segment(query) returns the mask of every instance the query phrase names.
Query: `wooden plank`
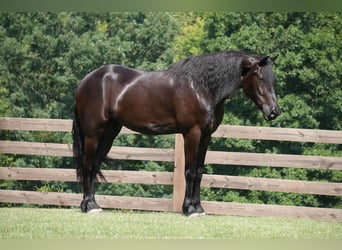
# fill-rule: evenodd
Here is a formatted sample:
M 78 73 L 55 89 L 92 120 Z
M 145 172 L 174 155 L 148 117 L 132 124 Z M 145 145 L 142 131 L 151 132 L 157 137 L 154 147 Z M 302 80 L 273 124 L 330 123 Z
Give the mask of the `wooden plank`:
M 163 211 L 165 212 L 172 211 L 172 199 L 156 198 L 133 197 L 120 196 L 98 195 L 97 194 L 96 198 L 99 204 L 102 208 L 106 208 L 127 209 L 137 210 L 158 211 Z
M 10 141 L 0 141 L 0 153 L 11 154 L 37 155 L 48 156 L 72 157 L 72 145 L 68 144 L 45 143 L 30 142 Z
M 258 127 L 250 126 L 221 125 L 213 135 L 213 137 L 232 138 L 267 140 L 293 141 L 304 142 L 328 143 L 337 144 L 342 144 L 342 131 L 330 130 L 305 129 L 295 128 Z M 0 120 L 0 129 L 5 130 L 41 131 L 49 131 L 70 132 L 72 128 L 72 120 L 62 119 L 47 119 L 25 118 L 18 118 L 2 117 Z M 136 134 L 138 133 L 126 128 L 122 128 L 121 134 Z
M 279 179 L 263 178 L 236 176 L 212 175 L 204 174 L 201 185 L 207 187 L 232 189 L 255 190 L 282 192 L 286 192 L 338 196 L 342 196 L 342 183 L 334 183 L 311 181 L 285 180 Z M 175 200 L 173 206 L 174 211 L 180 212 L 184 196 L 185 186 L 178 188 L 178 193 L 175 192 L 177 184 L 174 180 L 174 174 L 170 172 L 136 171 L 102 170 L 107 183 L 125 183 L 148 184 L 171 185 L 174 183 L 174 196 L 178 199 L 176 209 L 175 206 Z M 0 167 L 0 180 L 33 180 L 56 181 L 77 182 L 75 170 L 71 169 L 41 168 L 16 168 Z M 184 176 L 184 172 L 182 172 L 181 180 L 185 185 Z M 99 182 L 103 182 L 101 179 Z
M 21 118 L 17 118 L 3 117 L 1 118 L 0 119 L 0 129 L 5 130 L 12 130 L 35 131 L 45 131 L 66 132 L 70 132 L 72 127 L 72 120 L 58 119 L 51 119 Z
M 173 211 L 176 212 L 181 212 L 185 194 L 185 165 L 184 144 L 184 140 L 182 135 L 176 135 L 175 140 L 175 157 L 174 161 L 175 161 L 174 175 L 173 192 Z
M 342 170 L 342 158 L 340 157 L 311 156 L 305 155 L 276 154 L 250 153 L 230 152 L 208 151 L 205 162 L 207 164 L 239 165 L 248 166 L 262 166 L 279 167 L 302 168 L 312 169 L 331 170 Z
M 0 202 L 9 203 L 13 203 L 36 204 L 52 205 L 71 206 L 79 206 L 81 202 L 82 198 L 82 194 L 68 193 L 58 193 L 52 192 L 47 193 L 31 191 L 6 190 L 5 190 L 0 190 Z
M 342 157 L 309 156 L 299 155 L 275 154 L 249 153 L 230 152 L 208 151 L 206 159 L 207 164 L 239 165 L 246 166 L 263 166 L 280 167 L 301 168 L 330 170 L 342 170 Z M 72 152 L 71 145 L 67 144 L 41 143 L 29 142 L 0 141 L 0 153 L 15 154 L 36 155 L 55 156 L 72 157 Z M 143 148 L 131 147 L 112 147 L 112 148 L 108 155 L 111 158 L 125 160 L 144 160 L 174 162 L 175 151 L 171 149 Z
M 115 159 L 126 160 L 139 160 L 154 161 L 169 162 L 173 162 L 174 160 L 174 149 L 169 149 L 149 148 L 127 147 L 112 147 L 111 151 L 108 153 L 108 157 Z
M 6 167 L 0 167 L 0 180 L 33 180 L 54 181 L 75 182 L 77 181 L 76 172 L 74 169 L 67 169 L 45 168 L 28 168 Z M 141 171 L 132 171 L 110 170 L 102 170 L 102 172 L 106 178 L 106 182 L 111 183 L 127 183 L 148 184 L 171 185 L 173 184 L 173 173 L 169 172 Z M 104 182 L 100 178 L 98 182 Z
M 73 182 L 77 182 L 76 171 L 73 169 L 67 169 L 45 168 L 30 168 L 4 167 L 0 167 L 0 180 L 28 180 L 41 181 L 39 180 L 46 181 L 56 181 Z
M 82 194 L 68 193 L 62 193 L 50 192 L 46 193 L 30 191 L 2 190 L 0 190 L 0 202 L 9 203 L 17 203 L 40 204 L 50 205 L 71 206 L 79 206 L 81 202 L 82 198 Z M 96 199 L 99 205 L 104 208 L 131 209 L 137 210 L 158 211 L 172 211 L 172 199 L 154 198 L 132 197 L 117 196 L 101 195 L 96 195 Z
M 72 157 L 72 145 L 68 144 L 44 143 L 28 142 L 6 141 L 0 141 L 0 153 L 11 154 L 37 155 L 50 156 Z M 133 147 L 112 147 L 111 151 L 109 152 L 108 157 L 115 159 L 130 160 L 144 160 L 159 161 L 174 162 L 174 149 L 143 148 Z
M 208 214 L 234 215 L 243 216 L 280 217 L 301 218 L 328 221 L 333 221 L 342 222 L 342 209 L 313 208 L 307 207 L 301 207 L 277 205 L 252 204 L 246 203 L 211 202 L 208 201 L 203 201 L 202 204 Z M 72 206 L 79 206 L 82 198 L 82 194 L 66 193 L 45 193 L 28 191 L 0 190 L 0 202 L 7 203 L 18 203 L 41 204 L 51 205 Z M 100 206 L 105 208 L 131 209 L 153 211 L 172 211 L 172 200 L 168 199 L 133 197 L 97 195 L 97 200 Z
M 277 205 L 255 204 L 245 203 L 223 202 L 213 202 L 203 201 L 202 204 L 207 214 L 235 215 L 242 216 L 269 217 L 283 217 L 294 218 L 309 219 L 327 221 L 333 221 L 342 222 L 342 209 L 320 208 L 291 206 Z
M 342 183 L 334 183 L 311 181 L 286 180 L 280 179 L 265 178 L 247 177 L 237 176 L 215 175 L 210 175 L 204 174 L 202 181 L 202 186 L 220 188 L 234 189 L 255 190 L 269 191 L 298 193 L 309 194 L 328 195 L 335 196 L 342 196 Z
M 18 118 L 4 117 L 0 117 L 0 130 L 11 130 L 34 131 L 40 131 L 63 132 L 71 132 L 72 128 L 72 119 L 48 119 L 26 118 Z M 123 134 L 137 134 L 139 133 L 124 127 L 123 127 L 120 133 Z
M 286 128 L 265 127 L 243 126 L 225 125 L 221 125 L 213 135 L 213 137 L 230 138 L 254 139 L 261 140 L 293 141 L 304 142 L 328 143 L 337 144 L 342 144 L 342 131 L 326 130 L 308 129 Z
M 113 170 L 104 170 L 102 171 L 106 179 L 106 182 L 111 183 L 130 183 L 143 184 L 166 185 L 172 185 L 173 183 L 173 175 L 175 175 L 171 172 L 167 172 L 145 171 L 133 171 Z

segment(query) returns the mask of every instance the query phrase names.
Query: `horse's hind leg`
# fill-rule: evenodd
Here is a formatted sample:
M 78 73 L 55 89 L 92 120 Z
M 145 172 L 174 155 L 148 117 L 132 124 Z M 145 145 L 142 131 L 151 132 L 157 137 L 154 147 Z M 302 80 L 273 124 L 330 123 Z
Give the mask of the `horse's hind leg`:
M 112 146 L 113 141 L 115 138 L 119 133 L 121 131 L 122 125 L 114 120 L 111 120 L 106 123 L 104 131 L 100 140 L 98 144 L 96 155 L 96 160 L 102 162 L 104 161 L 106 157 Z
M 111 123 L 107 122 L 104 126 L 103 130 L 95 136 L 91 136 L 85 137 L 85 143 L 84 147 L 85 157 L 85 167 L 83 171 L 83 191 L 84 195 L 83 200 L 81 204 L 81 209 L 83 212 L 92 213 L 100 212 L 102 210 L 95 200 L 96 178 L 97 175 L 103 176 L 100 171 L 100 166 L 110 149 L 113 141 L 117 134 L 120 132 L 121 126 L 118 125 L 114 127 L 110 127 Z
M 96 176 L 98 175 L 102 176 L 100 170 L 100 166 L 102 162 L 108 153 L 112 145 L 114 139 L 120 131 L 122 126 L 119 124 L 111 122 L 107 122 L 104 126 L 104 128 L 101 133 L 99 133 L 95 136 L 91 136 L 85 137 L 85 143 L 84 147 L 85 157 L 85 167 L 82 172 L 83 176 L 83 191 L 84 195 L 83 200 L 81 204 L 81 209 L 83 212 L 92 213 L 100 212 L 102 210 L 95 200 Z
M 96 176 L 99 168 L 99 164 L 95 162 L 97 144 L 98 142 L 98 138 L 97 134 L 92 136 L 85 136 L 84 141 L 84 164 L 81 173 L 82 184 L 83 192 L 83 199 L 81 205 L 81 210 L 84 212 L 97 212 L 102 211 L 100 207 L 95 201 L 94 193 L 95 193 Z

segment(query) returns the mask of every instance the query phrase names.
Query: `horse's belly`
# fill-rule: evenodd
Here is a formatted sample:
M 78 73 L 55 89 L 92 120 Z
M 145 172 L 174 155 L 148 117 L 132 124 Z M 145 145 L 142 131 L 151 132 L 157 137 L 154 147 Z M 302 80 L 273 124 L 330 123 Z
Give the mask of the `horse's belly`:
M 115 113 L 115 117 L 120 123 L 126 127 L 138 132 L 148 134 L 163 134 L 178 133 L 178 127 L 177 123 L 172 107 L 160 102 L 153 105 L 146 100 L 142 102 L 142 99 L 137 101 L 131 105 L 124 106 L 120 109 L 117 109 Z
M 153 113 L 148 113 L 141 112 L 137 113 L 128 111 L 128 113 L 124 115 L 119 116 L 118 119 L 122 125 L 128 128 L 141 133 L 148 134 L 166 134 L 175 133 L 179 132 L 176 120 L 170 115 L 166 112 L 164 116 L 157 115 L 153 115 Z
M 159 135 L 160 134 L 172 134 L 180 132 L 178 128 L 173 124 L 166 124 L 150 123 L 146 123 L 144 124 L 122 124 L 125 126 L 130 129 L 131 129 L 140 133 L 147 134 Z

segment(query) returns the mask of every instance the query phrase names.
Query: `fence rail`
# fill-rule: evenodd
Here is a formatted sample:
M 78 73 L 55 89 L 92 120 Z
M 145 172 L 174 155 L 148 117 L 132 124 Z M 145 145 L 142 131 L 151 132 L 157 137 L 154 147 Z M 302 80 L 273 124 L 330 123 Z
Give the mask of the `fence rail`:
M 307 129 L 285 128 L 258 127 L 248 126 L 221 125 L 213 135 L 213 137 L 230 138 L 252 139 L 269 140 L 291 141 L 325 143 L 342 144 L 342 131 L 323 130 Z M 4 118 L 0 118 L 0 130 L 12 130 L 37 131 L 71 132 L 72 120 L 56 119 L 47 119 L 13 118 Z M 123 127 L 121 134 L 137 133 L 133 131 Z
M 184 157 L 182 136 L 175 135 L 175 149 L 142 148 L 130 147 L 113 147 L 109 154 L 112 159 L 145 160 L 174 162 L 175 167 L 173 172 L 121 171 L 107 170 L 103 171 L 106 181 L 112 183 L 128 183 L 174 185 L 173 199 L 134 197 L 98 196 L 98 200 L 101 206 L 111 208 L 139 209 L 157 211 L 180 211 L 184 195 Z M 342 196 L 342 183 L 274 179 L 238 176 L 203 175 L 202 186 L 219 188 L 272 191 L 335 196 Z M 342 170 L 342 157 L 336 157 L 276 154 L 208 151 L 206 163 L 248 166 L 262 166 L 333 170 Z M 213 136 L 224 138 L 237 138 L 267 140 L 277 140 L 342 144 L 342 131 L 273 128 L 221 125 Z M 315 208 L 241 203 L 209 202 L 204 201 L 203 205 L 208 213 L 259 216 L 279 216 L 307 218 L 326 220 L 342 221 L 342 209 Z M 53 193 L 44 193 L 28 191 L 0 190 L 0 202 L 44 204 L 51 205 L 78 206 L 81 200 L 80 194 Z M 76 181 L 75 171 L 71 169 L 41 168 L 15 168 L 4 166 L 0 168 L 0 180 L 38 180 L 72 182 Z M 64 144 L 10 141 L 0 141 L 0 153 L 7 154 L 56 156 L 65 157 L 72 157 L 72 145 Z M 0 118 L 0 130 L 48 131 L 59 132 L 71 132 L 72 120 L 42 119 L 16 118 Z M 135 133 L 127 128 L 120 133 Z
M 287 180 L 268 178 L 247 177 L 233 176 L 213 175 L 203 174 L 202 186 L 216 188 L 232 189 L 255 190 L 312 194 L 336 196 L 342 196 L 342 188 L 340 183 L 333 183 L 313 181 L 307 181 Z M 76 175 L 74 170 L 70 169 L 42 168 L 16 168 L 2 167 L 0 174 L 0 179 L 7 180 L 32 180 L 72 182 L 76 182 Z M 103 173 L 106 179 L 105 182 L 110 183 L 129 183 L 150 184 L 173 185 L 173 173 L 167 172 L 135 171 L 103 170 Z M 99 180 L 99 182 L 104 182 L 103 180 Z
M 218 164 L 250 166 L 255 165 L 277 167 L 302 168 L 328 170 L 342 170 L 342 158 L 340 157 L 312 156 L 304 155 L 278 154 L 255 153 L 233 152 L 208 151 L 205 163 L 208 164 Z M 51 156 L 72 157 L 72 145 L 68 144 L 45 143 L 6 141 L 0 141 L 0 153 L 12 154 L 35 155 Z M 148 160 L 166 162 L 173 162 L 175 155 L 175 149 L 169 149 L 148 148 L 126 147 L 121 147 L 117 146 L 112 148 L 108 155 L 110 157 L 114 159 L 127 160 Z

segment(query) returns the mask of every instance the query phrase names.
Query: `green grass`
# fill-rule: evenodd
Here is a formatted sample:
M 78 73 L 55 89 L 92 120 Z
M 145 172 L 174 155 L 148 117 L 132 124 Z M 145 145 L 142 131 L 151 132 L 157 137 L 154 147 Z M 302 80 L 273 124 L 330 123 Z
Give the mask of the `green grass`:
M 334 222 L 327 222 L 299 219 L 275 218 L 263 218 L 228 216 L 219 216 L 209 215 L 198 218 L 189 218 L 175 213 L 139 212 L 107 210 L 97 215 L 89 215 L 81 213 L 78 209 L 53 209 L 31 208 L 0 208 L 0 239 L 342 239 L 342 223 Z

